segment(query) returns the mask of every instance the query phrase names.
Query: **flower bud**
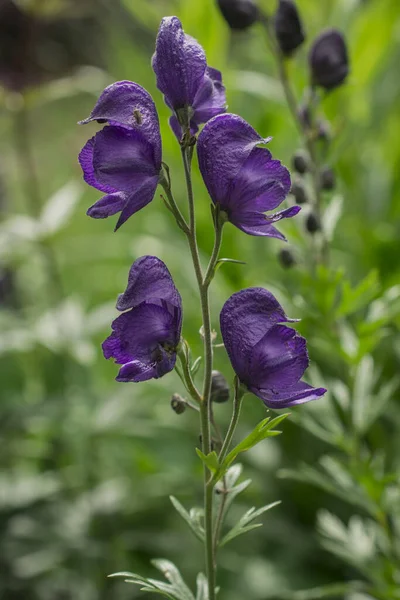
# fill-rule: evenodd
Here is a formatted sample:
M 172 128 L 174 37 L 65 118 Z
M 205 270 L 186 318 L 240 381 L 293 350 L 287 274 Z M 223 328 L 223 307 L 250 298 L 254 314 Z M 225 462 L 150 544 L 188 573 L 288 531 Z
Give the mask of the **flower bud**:
M 324 119 L 318 119 L 317 122 L 317 135 L 318 139 L 324 141 L 328 142 L 331 138 L 331 130 L 329 121 L 328 121 Z
M 339 31 L 332 29 L 324 32 L 314 41 L 309 56 L 309 63 L 311 71 L 311 81 L 313 85 L 322 87 L 330 91 L 344 82 L 349 72 L 348 54 L 344 38 Z
M 321 170 L 320 177 L 320 184 L 322 189 L 325 190 L 330 191 L 334 189 L 336 183 L 336 179 L 334 171 L 330 167 L 326 166 Z
M 224 18 L 232 30 L 244 30 L 250 27 L 259 19 L 259 10 L 254 0 L 217 0 L 218 6 Z
M 179 394 L 175 393 L 172 395 L 171 402 L 171 407 L 174 412 L 179 415 L 186 411 L 186 402 Z
M 312 124 L 311 114 L 310 107 L 306 104 L 301 104 L 299 108 L 298 109 L 298 116 L 302 124 L 305 128 L 311 128 Z
M 223 403 L 229 400 L 230 393 L 229 386 L 224 376 L 219 371 L 213 370 L 212 373 L 211 396 L 211 401 L 217 403 Z
M 278 255 L 279 260 L 282 266 L 283 267 L 287 269 L 290 268 L 296 264 L 296 261 L 293 252 L 288 248 L 285 248 L 281 249 Z
M 308 200 L 306 191 L 304 186 L 302 182 L 300 181 L 293 181 L 290 192 L 294 197 L 296 204 L 303 204 L 307 203 Z
M 321 226 L 319 218 L 313 213 L 309 213 L 306 220 L 306 229 L 310 234 L 314 234 L 320 230 Z
M 293 168 L 297 173 L 301 174 L 305 174 L 308 170 L 308 160 L 307 156 L 303 151 L 299 150 L 293 155 L 292 162 Z
M 282 54 L 289 57 L 305 40 L 305 36 L 299 14 L 295 3 L 291 0 L 279 0 L 279 4 L 274 21 L 275 34 Z

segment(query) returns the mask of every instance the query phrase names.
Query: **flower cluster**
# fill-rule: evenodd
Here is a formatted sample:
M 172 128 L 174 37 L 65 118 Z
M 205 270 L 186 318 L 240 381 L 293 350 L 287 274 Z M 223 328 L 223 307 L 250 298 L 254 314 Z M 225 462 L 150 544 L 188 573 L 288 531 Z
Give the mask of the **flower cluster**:
M 268 215 L 263 213 L 276 210 L 288 195 L 291 184 L 289 172 L 265 147 L 271 138 L 262 138 L 243 118 L 225 112 L 225 90 L 220 72 L 208 66 L 204 51 L 197 41 L 184 33 L 180 22 L 175 16 L 162 19 L 152 63 L 158 86 L 172 112 L 170 126 L 185 150 L 188 139 L 194 144 L 200 125 L 205 124 L 197 139 L 197 146 L 200 171 L 221 223 L 228 221 L 247 234 L 285 239 L 273 225 L 280 220 L 295 216 L 301 207 L 292 206 Z M 103 126 L 85 145 L 79 157 L 85 181 L 104 194 L 87 212 L 93 218 L 104 218 L 120 213 L 116 230 L 131 216 L 152 201 L 159 183 L 166 184 L 162 169 L 162 149 L 159 122 L 155 104 L 147 91 L 131 81 L 119 81 L 104 90 L 90 115 L 82 124 L 95 121 Z M 308 364 L 305 340 L 292 329 L 282 324 L 289 321 L 279 303 L 267 290 L 251 288 L 233 295 L 221 311 L 221 331 L 228 354 L 240 383 L 263 400 L 268 407 L 279 408 L 317 398 L 325 392 L 323 388 L 315 389 L 300 380 Z M 165 264 L 158 257 L 144 256 L 135 261 L 130 270 L 127 288 L 117 301 L 117 309 L 123 313 L 112 324 L 112 333 L 103 344 L 104 356 L 121 365 L 117 378 L 121 382 L 138 382 L 160 377 L 173 370 L 181 342 L 182 304 L 180 295 Z M 225 381 L 224 393 L 218 401 L 229 399 L 229 389 Z M 223 377 L 219 374 L 218 393 Z

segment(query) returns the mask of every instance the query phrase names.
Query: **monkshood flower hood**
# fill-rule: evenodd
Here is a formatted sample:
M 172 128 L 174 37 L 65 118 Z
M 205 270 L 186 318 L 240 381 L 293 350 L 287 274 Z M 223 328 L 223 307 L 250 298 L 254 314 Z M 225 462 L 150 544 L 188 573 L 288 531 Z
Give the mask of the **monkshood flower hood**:
M 219 206 L 226 219 L 241 230 L 251 235 L 285 238 L 273 225 L 276 221 L 295 216 L 301 207 L 293 206 L 271 215 L 265 215 L 264 212 L 276 209 L 286 197 L 291 185 L 289 172 L 279 160 L 273 159 L 268 149 L 259 146 L 268 142 L 271 138 L 263 138 L 241 117 L 230 113 L 217 116 L 207 123 L 199 136 L 197 147 L 200 170 L 213 203 Z
M 175 115 L 170 120 L 170 126 L 179 139 L 189 125 L 192 134 L 196 133 L 200 124 L 205 123 L 215 115 L 225 112 L 226 99 L 221 73 L 217 70 L 207 66 L 205 52 L 199 43 L 192 37 L 184 33 L 181 22 L 175 16 L 162 18 L 156 42 L 156 49 L 152 60 L 152 64 L 157 80 L 157 87 L 164 95 L 166 104 L 174 111 Z
M 220 319 L 221 332 L 225 346 L 234 370 L 241 384 L 261 399 L 270 408 L 279 409 L 317 399 L 325 394 L 325 388 L 314 388 L 300 379 L 309 365 L 309 360 L 306 347 L 306 340 L 294 330 L 281 323 L 294 321 L 286 316 L 280 304 L 270 292 L 262 288 L 248 288 L 232 295 L 225 304 L 221 312 Z
M 160 176 L 162 151 L 158 115 L 153 101 L 149 93 L 138 84 L 128 81 L 120 81 L 109 86 L 103 91 L 90 116 L 80 123 L 85 124 L 91 121 L 108 124 L 86 143 L 79 156 L 79 161 L 83 171 L 84 181 L 105 194 L 102 198 L 89 208 L 87 214 L 94 218 L 106 218 L 117 213 L 121 213 L 115 229 L 117 230 L 129 217 L 145 206 L 153 199 Z
M 122 365 L 116 380 L 122 382 L 138 382 L 160 377 L 173 370 L 176 360 L 176 353 L 180 340 L 182 324 L 182 303 L 180 295 L 165 264 L 155 256 L 143 256 L 134 262 L 130 270 L 127 288 L 117 301 L 117 309 L 125 312 L 112 322 L 112 333 L 103 343 L 103 352 L 106 359 L 114 358 L 116 363 Z

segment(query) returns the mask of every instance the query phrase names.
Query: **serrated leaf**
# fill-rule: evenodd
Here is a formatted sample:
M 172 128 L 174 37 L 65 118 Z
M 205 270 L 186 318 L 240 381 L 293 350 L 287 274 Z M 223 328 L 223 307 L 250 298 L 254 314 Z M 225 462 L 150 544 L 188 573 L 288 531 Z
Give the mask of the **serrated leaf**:
M 268 437 L 279 435 L 282 432 L 272 429 L 281 423 L 284 419 L 288 417 L 290 413 L 284 413 L 271 420 L 269 416 L 259 423 L 251 433 L 242 440 L 226 457 L 217 475 L 217 480 L 221 478 L 229 467 L 240 453 L 245 452 L 252 448 L 257 444 Z
M 164 577 L 170 582 L 174 595 L 180 600 L 194 600 L 193 594 L 184 581 L 178 569 L 172 562 L 165 559 L 155 559 L 151 561 L 154 566 L 163 573 Z M 155 580 L 149 579 L 150 583 Z M 160 582 L 154 582 L 158 584 Z
M 199 513 L 199 509 L 191 509 L 189 514 L 182 505 L 174 496 L 170 496 L 170 500 L 176 510 L 189 526 L 198 539 L 203 542 L 204 540 L 204 530 L 201 526 L 198 517 Z
M 213 475 L 217 473 L 220 467 L 217 454 L 214 450 L 207 455 L 205 455 L 200 449 L 196 448 L 196 452 L 199 457 Z
M 251 522 L 256 519 L 260 516 L 265 512 L 280 504 L 280 501 L 276 501 L 257 510 L 253 507 L 246 512 L 239 520 L 236 524 L 224 537 L 220 543 L 220 546 L 222 546 L 240 535 L 262 526 L 261 523 L 250 525 Z

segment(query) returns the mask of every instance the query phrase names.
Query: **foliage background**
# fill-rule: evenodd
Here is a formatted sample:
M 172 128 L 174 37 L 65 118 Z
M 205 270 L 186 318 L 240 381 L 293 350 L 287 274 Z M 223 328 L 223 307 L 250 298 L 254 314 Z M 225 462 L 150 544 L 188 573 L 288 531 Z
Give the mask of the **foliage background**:
M 149 559 L 163 556 L 176 562 L 191 584 L 202 567 L 203 553 L 168 502 L 171 492 L 187 506 L 200 503 L 201 466 L 193 450 L 199 432 L 195 414 L 174 415 L 168 404 L 171 393 L 182 390 L 176 374 L 138 386 L 115 383 L 116 366 L 103 360 L 99 345 L 108 333 L 117 294 L 124 289 L 129 265 L 141 254 L 156 254 L 167 263 L 183 295 L 185 310 L 184 332 L 196 355 L 201 351 L 199 307 L 189 254 L 182 236 L 158 198 L 114 235 L 111 220 L 94 222 L 84 215 L 99 194 L 82 183 L 76 154 L 97 126 L 77 127 L 77 121 L 87 116 L 104 85 L 119 79 L 134 79 L 152 93 L 160 113 L 165 160 L 170 166 L 176 197 L 185 203 L 179 148 L 167 125 L 168 110 L 156 89 L 150 62 L 159 20 L 170 13 L 180 17 L 186 31 L 201 41 L 211 65 L 223 71 L 230 111 L 239 113 L 264 135 L 272 135 L 271 150 L 288 165 L 299 144 L 260 28 L 232 36 L 211 0 L 88 0 L 83 5 L 77 0 L 18 1 L 24 14 L 39 21 L 28 68 L 34 84 L 20 93 L 4 88 L 1 94 L 0 131 L 1 196 L 0 201 L 0 414 L 2 451 L 0 459 L 0 596 L 6 600 L 88 600 L 138 598 L 140 591 L 105 575 L 127 569 L 155 576 Z M 309 41 L 325 26 L 337 26 L 346 32 L 353 70 L 347 84 L 326 98 L 322 106 L 337 135 L 330 157 L 339 178 L 338 188 L 330 202 L 343 210 L 333 235 L 330 268 L 310 275 L 311 251 L 304 237 L 302 216 L 283 227 L 300 262 L 292 271 L 283 270 L 277 258 L 281 242 L 247 237 L 227 226 L 222 255 L 246 261 L 246 266 L 229 265 L 220 270 L 213 291 L 214 326 L 225 298 L 247 285 L 262 285 L 275 292 L 291 316 L 303 318 L 301 329 L 307 334 L 316 382 L 330 384 L 341 398 L 343 429 L 336 429 L 338 401 L 329 396 L 316 407 L 300 407 L 284 425 L 284 436 L 269 440 L 245 456 L 245 471 L 254 483 L 242 496 L 232 516 L 249 507 L 282 499 L 282 504 L 264 517 L 264 527 L 235 542 L 221 553 L 219 577 L 225 597 L 234 600 L 291 597 L 289 591 L 364 578 L 346 553 L 332 552 L 332 538 L 345 548 L 340 522 L 352 524 L 352 543 L 369 561 L 373 534 L 364 528 L 365 506 L 354 507 L 319 482 L 320 488 L 305 481 L 299 464 L 314 465 L 340 448 L 339 438 L 363 441 L 368 494 L 381 498 L 371 459 L 392 476 L 390 493 L 398 500 L 399 440 L 400 418 L 396 376 L 400 352 L 399 226 L 400 206 L 400 120 L 399 103 L 400 18 L 397 0 L 298 0 Z M 212 246 L 212 232 L 208 199 L 196 167 L 195 182 L 200 247 L 206 257 Z M 17 36 L 7 21 L 0 25 L 0 78 L 13 69 Z M 239 433 L 245 433 L 266 414 L 257 398 L 247 397 Z M 307 81 L 306 48 L 299 50 L 290 71 L 299 96 Z M 231 377 L 231 369 L 221 349 L 216 356 L 216 367 Z M 371 407 L 379 414 L 365 428 L 356 426 Z M 217 418 L 224 424 L 230 418 L 227 404 L 217 407 Z M 315 419 L 334 434 L 312 436 Z M 297 480 L 277 476 L 283 469 L 297 471 Z M 334 487 L 346 486 L 330 464 Z M 276 3 L 264 0 L 262 5 L 271 13 Z M 335 597 L 361 598 L 349 590 Z M 359 463 L 351 476 L 362 477 Z

